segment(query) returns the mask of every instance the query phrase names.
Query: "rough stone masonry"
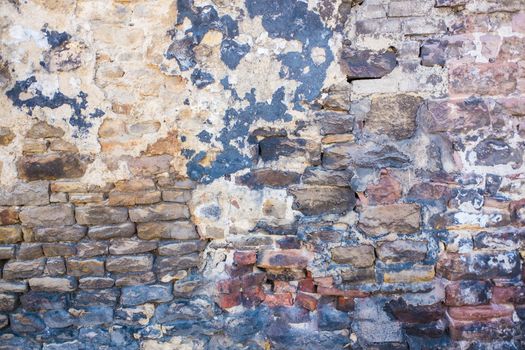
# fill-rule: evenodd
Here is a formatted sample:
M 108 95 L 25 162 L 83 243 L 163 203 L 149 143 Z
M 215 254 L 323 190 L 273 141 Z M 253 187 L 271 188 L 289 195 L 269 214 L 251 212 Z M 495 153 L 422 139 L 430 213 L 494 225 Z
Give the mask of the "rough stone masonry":
M 525 350 L 525 0 L 0 0 L 0 350 L 87 350 L 91 349 L 264 350 L 313 350 L 324 349 L 393 350 L 410 349 Z

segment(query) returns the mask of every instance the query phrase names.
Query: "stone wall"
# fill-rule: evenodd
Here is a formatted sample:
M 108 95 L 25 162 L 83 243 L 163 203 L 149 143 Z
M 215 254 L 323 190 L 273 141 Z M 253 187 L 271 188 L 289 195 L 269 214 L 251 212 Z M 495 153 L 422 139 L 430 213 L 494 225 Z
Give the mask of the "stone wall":
M 9 349 L 435 349 L 525 349 L 525 293 L 523 257 L 525 250 L 525 1 L 516 0 L 2 0 L 0 10 L 0 350 Z

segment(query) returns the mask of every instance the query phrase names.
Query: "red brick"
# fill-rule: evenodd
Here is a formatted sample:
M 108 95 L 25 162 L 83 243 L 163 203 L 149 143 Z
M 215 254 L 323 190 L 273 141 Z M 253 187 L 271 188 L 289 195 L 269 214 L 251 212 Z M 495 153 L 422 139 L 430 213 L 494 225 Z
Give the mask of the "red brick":
M 492 302 L 499 304 L 502 303 L 506 303 L 521 304 L 525 303 L 525 286 L 510 286 L 506 287 L 500 286 L 494 286 L 492 293 Z
M 234 260 L 235 264 L 240 265 L 252 265 L 256 263 L 256 252 L 254 251 L 235 251 L 234 256 Z
M 299 269 L 306 268 L 309 262 L 313 260 L 313 253 L 305 250 L 295 249 L 290 249 L 286 250 L 268 250 L 261 252 L 258 263 L 258 266 L 265 268 L 276 268 L 280 269 L 282 268 Z
M 241 301 L 241 293 L 239 292 L 233 292 L 235 293 L 224 294 L 220 294 L 219 296 L 218 305 L 223 309 L 227 309 L 236 306 L 240 305 Z
M 226 270 L 228 274 L 232 277 L 239 277 L 246 274 L 250 273 L 253 271 L 253 267 L 248 265 L 231 265 L 226 267 Z
M 298 290 L 305 292 L 315 293 L 316 292 L 316 288 L 314 282 L 314 280 L 310 278 L 307 278 L 300 281 L 299 282 L 298 286 Z
M 445 304 L 449 306 L 481 305 L 488 303 L 491 295 L 491 283 L 486 281 L 455 281 L 446 286 L 446 300 Z
M 507 317 L 511 317 L 515 309 L 512 306 L 506 305 L 489 304 L 489 305 L 468 306 L 454 307 L 448 307 L 448 313 L 450 317 L 456 320 L 465 321 L 478 321 L 490 319 L 495 318 Z
M 241 279 L 241 285 L 243 289 L 243 290 L 250 287 L 263 284 L 266 280 L 266 274 L 262 272 L 254 272 L 256 273 L 252 273 L 242 276 Z
M 297 286 L 291 285 L 289 282 L 276 280 L 274 281 L 273 282 L 273 291 L 276 293 L 288 293 L 286 292 L 295 293 L 297 290 Z
M 348 312 L 353 311 L 355 306 L 355 300 L 352 298 L 341 296 L 337 296 L 336 308 L 341 311 Z
M 221 280 L 217 282 L 217 289 L 219 293 L 229 293 L 240 292 L 241 286 L 241 281 L 238 279 L 229 279 L 225 280 Z
M 328 277 L 324 277 L 314 278 L 314 282 L 317 286 L 328 287 L 332 287 L 333 285 L 333 277 L 329 276 Z
M 293 301 L 292 294 L 288 292 L 284 292 L 286 293 L 281 293 L 267 294 L 264 300 L 264 303 L 271 307 L 284 306 L 289 306 L 293 305 Z
M 265 295 L 261 286 L 252 286 L 245 289 L 243 289 L 242 298 L 242 302 L 244 306 L 248 307 L 252 307 L 258 305 L 265 300 L 266 295 Z
M 295 304 L 308 310 L 313 311 L 317 308 L 318 300 L 318 296 L 308 293 L 299 292 L 296 297 L 295 302 Z

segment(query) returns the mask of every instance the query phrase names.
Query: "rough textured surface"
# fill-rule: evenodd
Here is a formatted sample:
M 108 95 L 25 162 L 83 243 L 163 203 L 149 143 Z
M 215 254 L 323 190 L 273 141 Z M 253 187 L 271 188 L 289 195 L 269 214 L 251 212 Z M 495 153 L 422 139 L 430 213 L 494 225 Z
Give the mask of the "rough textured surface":
M 525 2 L 521 0 L 0 0 L 0 337 L 0 349 L 83 350 L 95 349 L 290 350 L 347 349 L 365 350 L 418 349 L 525 349 L 525 149 Z

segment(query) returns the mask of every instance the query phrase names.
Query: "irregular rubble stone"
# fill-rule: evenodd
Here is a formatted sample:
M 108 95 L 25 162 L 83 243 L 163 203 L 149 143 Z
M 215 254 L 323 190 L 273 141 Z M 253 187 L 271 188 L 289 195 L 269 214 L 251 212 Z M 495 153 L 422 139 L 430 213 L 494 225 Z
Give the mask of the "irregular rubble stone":
M 27 260 L 36 259 L 44 256 L 43 255 L 42 245 L 38 243 L 21 243 L 19 249 L 17 253 L 17 259 L 20 260 Z
M 482 141 L 475 147 L 474 151 L 476 155 L 476 164 L 479 165 L 492 166 L 500 164 L 504 164 L 513 163 L 519 166 L 523 163 L 523 151 L 514 149 L 502 140 L 488 138 Z
M 410 158 L 393 146 L 381 146 L 369 144 L 342 143 L 336 144 L 325 149 L 323 153 L 322 164 L 324 168 L 335 170 L 343 170 L 347 168 L 357 167 L 368 168 L 402 168 L 407 166 L 410 162 Z
M 73 316 L 64 310 L 52 310 L 45 313 L 43 319 L 46 325 L 51 328 L 66 328 L 72 325 L 74 325 L 75 321 Z M 70 344 L 67 345 L 70 346 Z
M 62 257 L 58 257 L 54 258 L 48 258 L 46 261 L 46 266 L 44 271 L 45 275 L 54 276 L 64 275 L 66 272 L 66 268 L 64 260 Z
M 0 281 L 0 292 L 7 292 L 22 293 L 27 292 L 28 289 L 27 284 L 25 281 L 7 281 L 3 280 L 5 281 Z
M 385 242 L 378 246 L 377 251 L 378 258 L 383 261 L 388 263 L 397 262 L 416 262 L 424 260 L 427 254 L 428 243 L 424 241 L 400 240 L 396 240 L 391 242 Z
M 165 221 L 167 222 L 157 222 L 141 223 L 137 225 L 138 237 L 145 240 L 158 239 L 178 239 L 183 240 L 194 239 L 198 239 L 199 237 L 194 225 L 186 221 L 179 221 L 171 222 Z
M 168 285 L 151 285 L 149 286 L 142 286 L 124 287 L 122 290 L 121 300 L 121 304 L 127 306 L 131 306 L 143 304 L 151 302 L 161 303 L 162 302 L 167 302 L 173 299 L 172 291 L 172 287 Z
M 31 278 L 28 280 L 30 288 L 35 291 L 52 292 L 70 292 L 75 290 L 77 286 L 76 280 L 72 278 L 62 278 L 42 277 L 37 278 Z
M 372 97 L 370 111 L 367 115 L 365 129 L 370 132 L 389 136 L 396 140 L 400 140 L 410 138 L 414 133 L 416 129 L 416 114 L 423 99 L 419 96 L 404 94 L 398 95 L 378 95 Z
M 341 67 L 343 72 L 349 81 L 357 79 L 378 79 L 390 73 L 397 65 L 396 53 L 395 50 L 391 49 L 376 52 L 369 50 L 357 50 L 350 48 L 345 48 L 341 54 Z
M 32 227 L 37 226 L 52 226 L 58 223 L 62 225 L 71 225 L 75 224 L 73 209 L 72 205 L 62 204 L 57 204 L 41 207 L 24 207 L 19 214 L 22 224 Z
M 155 263 L 155 270 L 159 273 L 163 274 L 175 272 L 179 270 L 186 269 L 193 267 L 197 267 L 200 263 L 200 257 L 198 253 L 192 253 L 186 255 L 180 256 L 158 257 Z
M 354 126 L 354 122 L 355 118 L 351 114 L 332 112 L 318 112 L 315 117 L 318 122 L 320 129 L 321 135 L 325 135 L 342 134 L 352 133 Z
M 136 222 L 144 222 L 164 220 L 172 220 L 189 218 L 189 211 L 186 205 L 175 203 L 163 203 L 152 206 L 146 207 L 137 207 L 130 209 L 129 213 L 131 221 Z
M 166 191 L 162 191 L 162 200 L 168 202 L 184 203 L 188 202 L 191 198 L 191 191 L 181 190 L 168 190 Z
M 44 269 L 45 263 L 45 259 L 38 259 L 34 260 L 18 261 L 11 260 L 4 265 L 3 270 L 3 278 L 10 280 L 11 279 L 21 279 L 35 277 L 42 275 Z
M 151 284 L 156 282 L 156 277 L 155 273 L 151 272 L 141 272 L 139 273 L 128 273 L 116 276 L 115 283 L 115 287 L 133 286 Z
M 8 260 L 15 257 L 15 246 L 13 245 L 9 245 L 7 246 L 0 246 L 0 260 Z
M 45 205 L 49 203 L 49 193 L 48 195 L 49 183 L 46 181 L 35 181 L 29 183 L 19 182 L 12 186 L 0 188 L 0 205 L 5 206 L 28 205 Z
M 448 45 L 447 41 L 433 39 L 429 39 L 422 43 L 420 51 L 421 65 L 431 67 L 435 65 L 444 66 L 446 62 L 446 50 Z M 447 1 L 445 0 L 437 0 L 437 2 L 442 1 Z
M 283 157 L 304 157 L 312 164 L 319 164 L 320 152 L 319 146 L 304 139 L 291 139 L 284 137 L 275 137 L 273 136 L 265 138 L 259 142 L 259 150 L 260 157 L 264 162 L 275 161 Z
M 396 202 L 401 198 L 401 194 L 402 190 L 400 182 L 386 171 L 381 171 L 380 177 L 377 183 L 373 184 L 367 186 L 366 193 L 370 205 L 383 204 L 392 204 Z
M 376 276 L 375 269 L 372 267 L 367 267 L 365 268 L 355 268 L 345 269 L 341 271 L 341 278 L 343 282 L 348 283 L 354 284 L 371 283 L 375 282 Z
M 325 170 L 319 167 L 307 167 L 301 177 L 302 183 L 310 185 L 331 186 L 344 187 L 348 187 L 353 176 L 353 172 L 348 170 L 344 171 L 335 171 Z
M 19 223 L 19 210 L 15 207 L 3 207 L 5 208 L 0 207 L 0 225 L 13 225 Z
M 21 333 L 31 333 L 43 331 L 45 328 L 45 324 L 41 318 L 39 317 L 37 313 L 23 312 L 25 313 L 13 313 L 9 315 L 11 328 L 14 332 Z
M 114 255 L 131 254 L 143 253 L 151 251 L 157 249 L 157 243 L 149 241 L 125 240 L 113 240 L 109 247 L 109 253 Z
M 449 88 L 452 93 L 461 94 L 495 95 L 510 94 L 515 90 L 517 82 L 517 67 L 515 63 L 508 62 L 500 64 L 493 65 L 489 63 L 481 63 L 473 65 L 464 63 L 455 65 L 449 69 Z
M 118 224 L 126 222 L 128 218 L 128 210 L 124 208 L 111 207 L 111 208 L 100 206 L 84 206 L 82 207 L 77 207 L 75 210 L 75 215 L 77 223 L 81 225 L 101 225 Z
M 100 306 L 114 306 L 117 304 L 120 293 L 119 289 L 106 289 L 104 290 L 83 290 L 76 293 L 72 302 L 72 306 L 77 307 L 88 307 L 93 305 Z
M 106 259 L 106 267 L 108 271 L 113 272 L 139 272 L 151 270 L 153 265 L 153 256 L 149 255 L 135 255 L 133 256 L 121 256 L 115 257 L 111 256 Z
M 365 267 L 372 266 L 375 260 L 374 249 L 372 246 L 365 246 L 345 247 L 340 247 L 332 248 L 331 252 L 332 254 L 332 259 L 337 263 L 348 263 L 356 267 Z
M 39 292 L 31 291 L 26 293 L 20 297 L 20 301 L 22 306 L 25 310 L 34 311 L 48 310 L 59 309 L 66 309 L 66 298 L 65 294 L 50 293 L 44 292 Z
M 35 241 L 42 242 L 55 242 L 66 241 L 77 242 L 84 238 L 87 232 L 87 228 L 82 226 L 75 225 L 73 226 L 45 227 L 35 227 L 33 230 L 33 234 Z
M 75 276 L 87 276 L 85 275 L 102 276 L 104 273 L 104 261 L 101 259 L 86 259 L 68 258 L 66 261 L 67 271 L 68 275 Z
M 81 242 L 77 244 L 77 256 L 81 258 L 88 258 L 102 255 L 106 255 L 108 252 L 109 245 L 107 242 L 95 241 L 84 241 L 86 242 Z
M 17 299 L 15 295 L 0 293 L 0 312 L 6 312 L 13 311 L 16 307 Z
M 4 244 L 15 243 L 22 241 L 22 231 L 20 227 L 21 226 L 0 226 L 0 244 Z
M 26 137 L 35 139 L 44 138 L 50 138 L 55 137 L 59 138 L 64 136 L 64 131 L 57 127 L 51 125 L 44 121 L 41 121 L 36 123 L 30 128 L 26 134 Z
M 92 239 L 99 240 L 104 239 L 121 238 L 125 238 L 132 237 L 135 233 L 135 224 L 131 222 L 125 222 L 121 224 L 113 225 L 93 226 L 89 227 L 88 236 Z
M 452 253 L 441 254 L 440 258 L 437 265 L 437 273 L 450 280 L 472 279 L 477 280 L 496 278 L 511 278 L 517 276 L 521 271 L 520 260 L 519 255 L 515 252 L 499 252 L 489 253 L 475 252 L 466 254 Z
M 137 192 L 133 193 L 113 192 L 109 193 L 109 205 L 114 206 L 130 206 L 142 204 L 151 204 L 156 203 L 161 201 L 161 191 L 152 191 L 150 192 Z
M 285 188 L 290 185 L 297 183 L 299 180 L 300 176 L 298 173 L 285 171 L 278 171 L 270 169 L 257 169 L 245 175 L 244 175 L 236 180 L 241 184 L 246 185 L 252 188 L 274 187 L 275 188 Z
M 87 160 L 75 153 L 55 153 L 57 154 L 34 155 L 29 155 L 22 158 L 17 162 L 17 167 L 19 174 L 22 179 L 26 179 L 30 181 L 41 180 L 51 180 L 63 178 L 78 178 L 83 176 L 87 168 Z
M 171 255 L 176 256 L 189 254 L 201 251 L 205 249 L 206 243 L 205 241 L 189 241 L 185 242 L 164 243 L 159 245 L 158 250 L 159 255 L 164 256 L 169 256 Z M 253 259 L 252 265 L 255 263 L 255 258 L 250 255 L 250 258 Z M 242 260 L 246 265 L 246 259 Z M 235 256 L 238 256 L 237 252 Z M 240 260 L 236 262 L 239 263 Z
M 425 282 L 430 281 L 434 278 L 435 274 L 434 266 L 424 265 L 412 265 L 409 269 L 405 270 L 393 271 L 389 271 L 385 272 L 383 277 L 385 283 L 406 283 Z
M 49 243 L 47 244 L 43 244 L 42 247 L 43 252 L 46 257 L 63 256 L 71 256 L 76 254 L 77 253 L 75 245 L 70 243 Z
M 384 206 L 366 207 L 360 212 L 359 227 L 369 235 L 373 236 L 377 236 L 390 233 L 406 234 L 416 232 L 420 226 L 420 206 L 413 204 L 393 204 Z
M 310 186 L 308 187 L 294 187 L 289 189 L 290 194 L 294 197 L 294 203 L 293 208 L 300 211 L 306 215 L 318 215 L 328 213 L 344 213 L 350 211 L 354 208 L 356 201 L 355 193 L 350 188 L 328 187 L 318 187 Z
M 112 278 L 98 277 L 85 277 L 79 279 L 79 288 L 88 289 L 105 289 L 113 287 L 113 286 L 115 282 Z

